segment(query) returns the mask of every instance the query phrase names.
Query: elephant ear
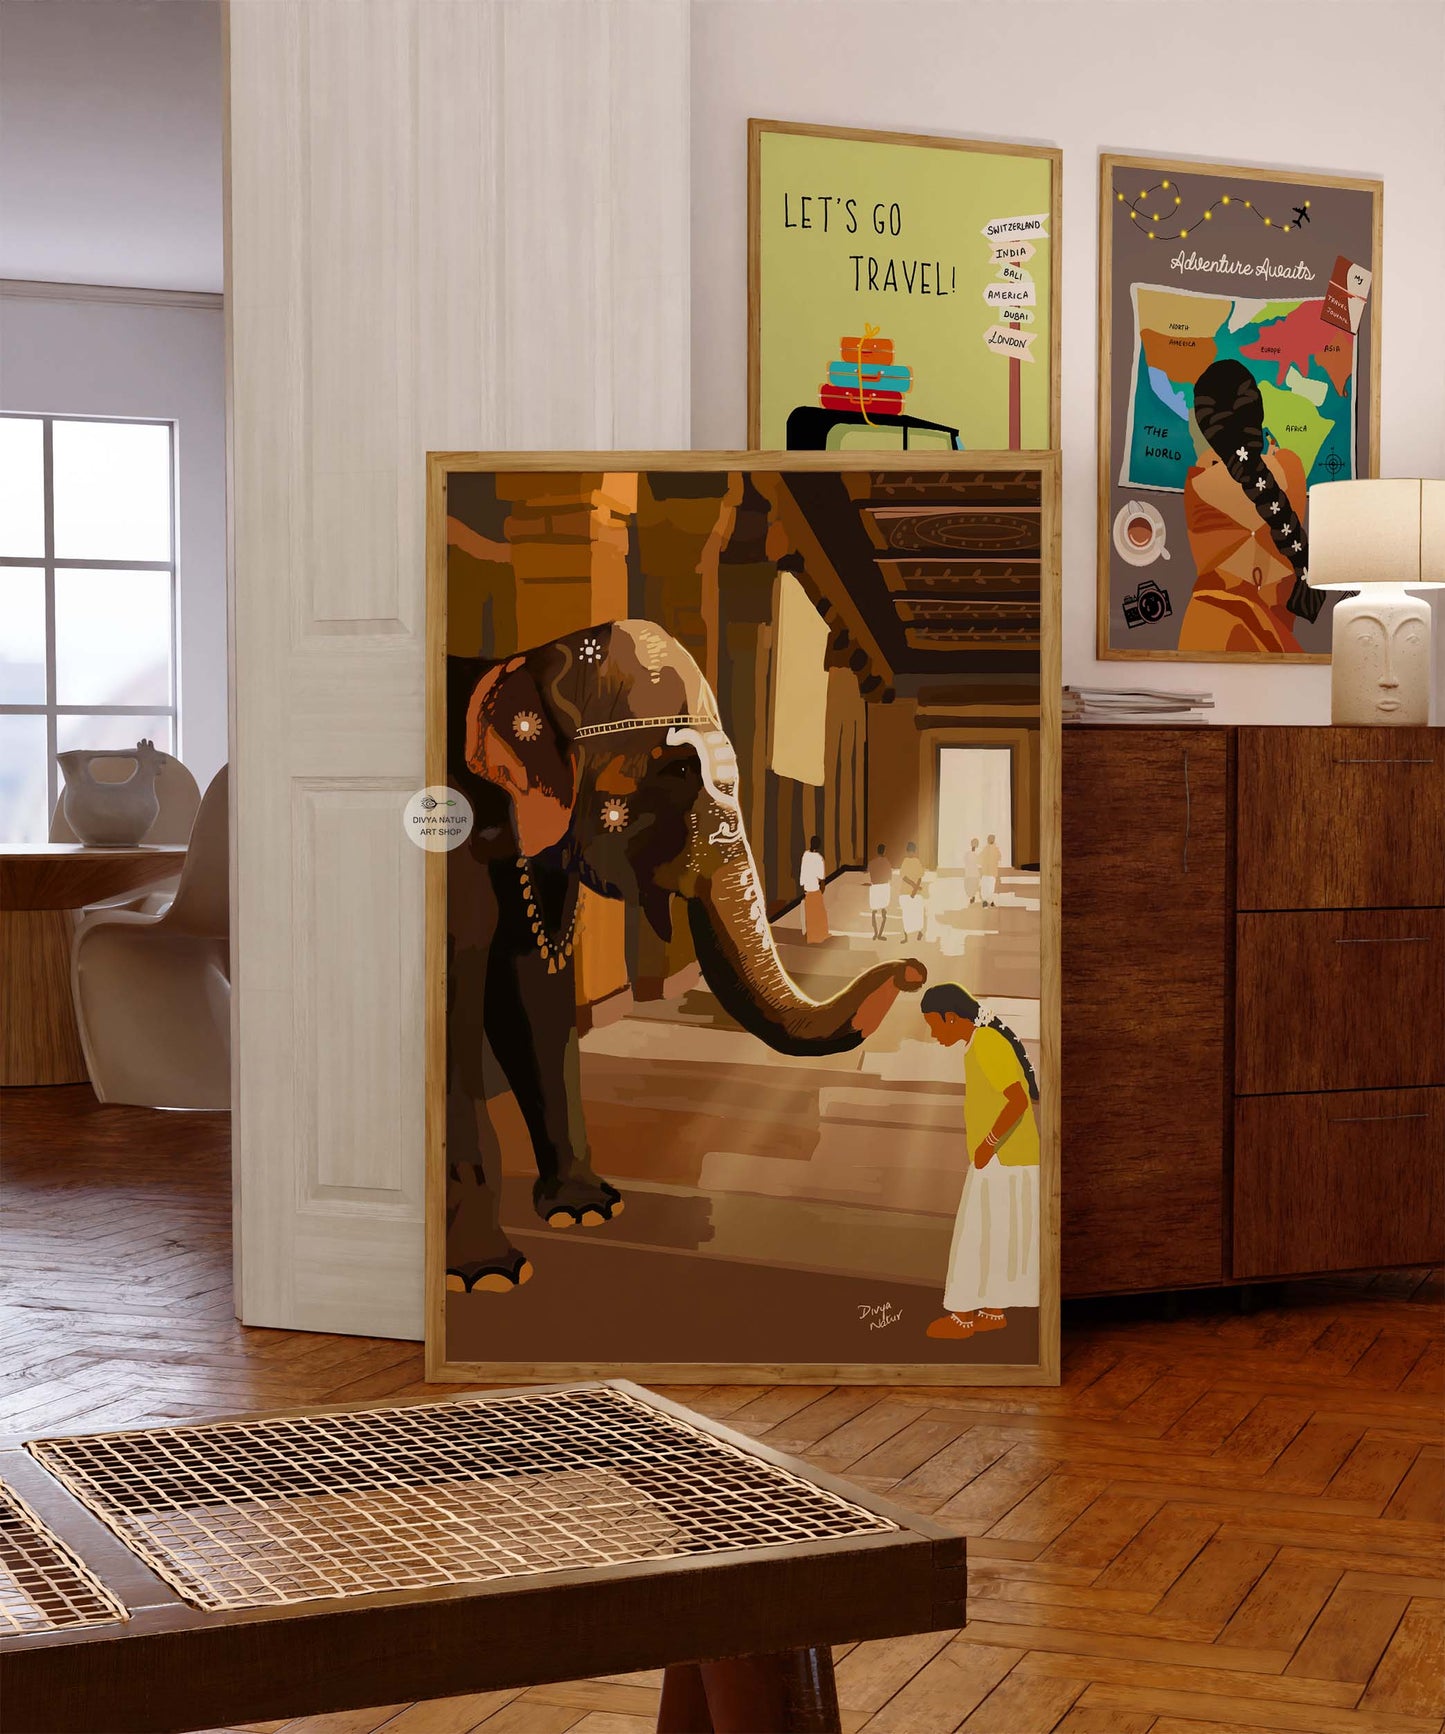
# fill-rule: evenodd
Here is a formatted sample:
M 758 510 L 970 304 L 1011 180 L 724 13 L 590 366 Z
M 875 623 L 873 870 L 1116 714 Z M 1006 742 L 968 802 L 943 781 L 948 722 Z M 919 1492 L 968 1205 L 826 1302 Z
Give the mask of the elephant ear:
M 465 761 L 472 773 L 500 787 L 511 797 L 519 846 L 523 856 L 532 857 L 563 839 L 570 825 L 578 788 L 576 756 L 562 732 L 527 659 L 517 656 L 491 669 L 478 680 L 468 703 L 465 727 Z

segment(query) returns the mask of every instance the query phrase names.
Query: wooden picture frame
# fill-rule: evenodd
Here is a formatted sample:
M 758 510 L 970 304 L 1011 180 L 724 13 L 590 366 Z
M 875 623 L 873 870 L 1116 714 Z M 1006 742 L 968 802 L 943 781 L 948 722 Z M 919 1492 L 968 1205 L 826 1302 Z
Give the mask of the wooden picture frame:
M 1304 360 L 1299 407 L 1297 466 L 1265 494 L 1288 511 L 1311 482 L 1379 473 L 1381 335 L 1380 316 L 1383 183 L 1378 180 L 1155 157 L 1105 154 L 1100 157 L 1097 556 L 1097 657 L 1117 661 L 1328 663 L 1329 604 L 1311 621 L 1287 608 L 1296 574 L 1284 568 L 1293 550 L 1287 545 L 1276 562 L 1268 540 L 1255 530 L 1260 555 L 1241 545 L 1264 584 L 1238 585 L 1226 601 L 1227 587 L 1238 574 L 1221 575 L 1211 568 L 1203 588 L 1186 530 L 1188 486 L 1161 488 L 1122 476 L 1124 433 L 1130 407 L 1145 399 L 1139 358 L 1147 359 L 1138 289 L 1231 302 L 1228 318 L 1216 331 L 1215 359 L 1240 361 L 1239 350 L 1257 365 L 1265 461 L 1277 455 L 1270 419 L 1284 420 L 1280 406 Z M 1316 401 L 1338 386 L 1317 351 L 1294 347 L 1305 338 L 1281 340 L 1288 306 L 1331 297 L 1336 257 L 1359 264 L 1367 252 L 1369 278 L 1357 332 L 1340 331 L 1350 341 L 1348 463 L 1335 450 L 1340 417 L 1324 418 Z M 1177 480 L 1191 463 L 1192 418 L 1175 445 L 1161 437 L 1180 430 L 1184 418 L 1167 413 L 1173 397 L 1192 414 L 1193 371 L 1206 352 L 1185 356 L 1183 382 L 1165 371 L 1156 395 L 1165 406 L 1160 443 Z M 1161 255 L 1157 286 L 1132 275 L 1138 259 L 1120 271 L 1117 251 L 1126 212 L 1131 230 L 1130 253 L 1139 253 L 1139 223 L 1153 245 L 1175 243 L 1170 256 Z M 1128 613 L 1123 606 L 1131 581 L 1124 564 L 1166 599 L 1141 615 L 1137 588 Z M 1124 521 L 1128 494 L 1146 494 L 1138 517 L 1140 553 L 1126 556 L 1118 550 L 1121 533 L 1134 542 L 1134 520 Z M 1130 301 L 1130 384 L 1117 372 L 1126 288 Z M 1247 341 L 1251 322 L 1236 323 L 1246 302 L 1265 314 L 1258 339 Z M 1188 603 L 1178 595 L 1181 577 L 1201 604 L 1195 623 L 1184 621 Z M 1205 453 L 1189 474 L 1202 477 L 1226 457 Z M 1153 342 L 1212 343 L 1188 329 L 1176 340 L 1149 331 Z M 1330 224 L 1316 239 L 1314 215 L 1323 193 Z M 1222 275 L 1210 261 L 1216 247 L 1223 262 L 1251 268 Z M 1291 293 L 1296 268 L 1308 273 L 1308 294 Z M 1224 620 L 1225 605 L 1247 619 L 1234 625 Z M 1192 255 L 1207 262 L 1199 270 L 1180 262 Z M 1261 282 L 1254 274 L 1262 262 L 1273 274 Z M 1187 214 L 1170 224 L 1175 199 Z M 1278 208 L 1264 212 L 1260 188 Z M 1253 466 L 1252 433 L 1242 448 Z M 1206 235 L 1210 253 L 1197 252 Z M 1233 425 L 1220 417 L 1220 434 Z
M 1035 708 L 1003 705 L 1008 729 L 1032 726 L 1037 744 L 1039 871 L 1038 1177 L 1039 1289 L 1035 1353 L 1025 1362 L 911 1358 L 902 1334 L 872 1338 L 893 1360 L 643 1359 L 620 1351 L 615 1360 L 562 1354 L 529 1360 L 461 1352 L 448 1331 L 448 1305 L 516 1306 L 516 1294 L 448 1294 L 447 1002 L 449 853 L 430 854 L 426 863 L 426 1335 L 428 1380 L 456 1383 L 627 1376 L 662 1384 L 755 1383 L 1057 1384 L 1059 1374 L 1059 1146 L 1060 710 L 1059 459 L 1057 453 L 948 455 L 926 463 L 894 454 L 616 453 L 431 453 L 428 458 L 427 784 L 448 783 L 447 664 L 450 536 L 471 545 L 473 532 L 448 521 L 466 488 L 507 493 L 514 527 L 523 497 L 545 501 L 546 513 L 575 513 L 577 490 L 591 500 L 627 493 L 621 478 L 647 479 L 646 496 L 699 494 L 711 475 L 750 503 L 749 534 L 765 534 L 767 565 L 800 571 L 803 563 L 786 559 L 781 540 L 804 546 L 816 575 L 826 554 L 809 536 L 792 490 L 822 487 L 834 476 L 847 509 L 861 514 L 875 488 L 920 499 L 966 482 L 984 499 L 1010 487 L 1036 493 L 1038 601 Z M 890 724 L 902 729 L 903 757 L 924 765 L 931 717 L 901 698 L 888 707 Z M 978 672 L 989 660 L 981 651 L 958 681 L 978 690 L 979 705 L 964 704 L 946 721 L 970 726 L 1001 706 L 996 684 Z M 867 627 L 854 615 L 830 609 L 829 630 L 860 646 Z M 714 612 L 738 581 L 724 566 Z M 924 1313 L 915 1310 L 908 1341 L 923 1340 Z M 520 643 L 493 649 L 512 669 Z M 936 687 L 922 695 L 926 713 L 939 709 Z M 1033 666 L 1015 678 L 1021 692 L 1034 684 Z M 859 670 L 861 650 L 837 666 Z M 501 546 L 489 541 L 479 552 L 498 556 Z M 708 667 L 709 654 L 699 647 L 698 667 Z M 871 1285 L 886 1301 L 887 1281 Z M 822 613 L 819 588 L 808 589 Z M 774 501 L 760 517 L 757 503 Z
M 768 363 L 770 284 L 765 279 L 765 154 L 775 142 L 811 141 L 842 147 L 831 154 L 845 158 L 815 188 L 838 204 L 848 225 L 847 199 L 859 201 L 851 216 L 863 247 L 871 240 L 887 251 L 880 263 L 882 288 L 870 293 L 864 277 L 850 295 L 844 287 L 818 314 L 817 343 L 807 342 L 808 356 L 816 350 L 818 375 L 848 362 L 838 349 L 839 337 L 858 336 L 878 317 L 884 340 L 891 345 L 889 315 L 909 309 L 896 359 L 908 374 L 909 416 L 858 411 L 884 428 L 874 449 L 898 449 L 897 440 L 911 437 L 890 423 L 916 421 L 912 438 L 931 437 L 917 430 L 952 431 L 965 449 L 1057 449 L 1060 443 L 1060 295 L 1062 150 L 1055 147 L 951 136 L 872 130 L 753 118 L 748 121 L 748 440 L 753 449 L 801 449 L 769 405 L 764 371 Z M 857 155 L 861 146 L 884 154 L 898 177 L 913 165 L 915 177 L 972 156 L 981 177 L 1001 180 L 994 209 L 992 187 L 979 188 L 979 198 L 997 220 L 1022 217 L 1015 203 L 1033 206 L 1033 214 L 1047 213 L 1047 230 L 1019 236 L 1028 244 L 1015 274 L 1031 278 L 1031 248 L 1048 243 L 1046 320 L 1029 304 L 1024 332 L 1037 334 L 1037 350 L 1025 343 L 1023 354 L 1042 373 L 1043 412 L 1020 410 L 1022 361 L 1001 355 L 973 354 L 971 345 L 986 341 L 999 320 L 973 292 L 999 280 L 1004 263 L 993 257 L 994 245 L 963 222 L 959 229 L 960 249 L 945 261 L 943 240 L 927 259 L 907 253 L 911 232 L 927 226 L 915 213 L 928 196 L 921 193 L 911 206 L 903 192 L 884 203 L 883 229 L 877 234 L 869 213 L 881 208 L 863 193 L 846 192 L 881 170 Z M 955 350 L 969 365 L 969 389 L 930 389 L 929 373 L 959 365 L 950 359 Z M 916 322 L 917 309 L 956 304 L 979 318 L 941 327 Z M 792 383 L 797 404 L 822 422 L 821 387 L 803 372 Z M 986 378 L 998 369 L 1001 389 L 1010 395 L 1005 413 L 995 414 L 994 393 L 975 388 L 972 377 L 980 370 Z M 776 341 L 789 368 L 803 349 L 796 320 Z M 948 296 L 929 300 L 929 284 L 941 281 L 943 268 L 963 276 Z M 1003 159 L 1008 159 L 1030 179 L 1041 169 L 1044 186 L 1025 190 L 1018 174 L 1007 175 Z M 848 431 L 840 421 L 825 437 L 863 443 L 867 428 Z M 845 268 L 852 251 L 832 244 L 831 235 L 822 237 L 836 267 Z M 819 263 L 809 257 L 804 264 L 811 284 L 820 282 Z M 790 230 L 804 220 L 802 211 L 777 217 Z M 936 153 L 938 164 L 916 166 L 918 152 Z M 888 286 L 888 259 L 896 266 L 892 286 Z M 838 330 L 856 317 L 857 331 Z M 860 272 L 876 254 L 865 250 Z M 890 248 L 894 240 L 905 250 L 900 258 Z

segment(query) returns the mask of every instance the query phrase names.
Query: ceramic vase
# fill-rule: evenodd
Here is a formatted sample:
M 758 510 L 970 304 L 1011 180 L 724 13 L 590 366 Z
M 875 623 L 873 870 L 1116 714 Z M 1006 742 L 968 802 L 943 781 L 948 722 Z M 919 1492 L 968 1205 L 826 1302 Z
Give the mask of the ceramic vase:
M 156 782 L 167 756 L 144 739 L 132 749 L 106 750 L 75 749 L 56 755 L 65 780 L 62 812 L 81 844 L 97 847 L 124 847 L 137 845 L 154 824 L 160 808 Z M 132 760 L 135 768 L 125 780 L 103 781 L 94 776 L 94 766 L 100 761 Z

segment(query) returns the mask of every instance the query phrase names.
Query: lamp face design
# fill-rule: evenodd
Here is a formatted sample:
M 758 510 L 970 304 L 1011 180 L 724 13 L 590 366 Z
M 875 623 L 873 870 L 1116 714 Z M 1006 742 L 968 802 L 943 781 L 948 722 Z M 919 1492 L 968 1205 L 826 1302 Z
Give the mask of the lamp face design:
M 1405 726 L 1424 726 L 1428 723 L 1431 670 L 1431 613 L 1427 602 L 1394 585 L 1373 585 L 1358 596 L 1342 600 L 1335 609 L 1332 684 L 1332 721 L 1337 724 Z

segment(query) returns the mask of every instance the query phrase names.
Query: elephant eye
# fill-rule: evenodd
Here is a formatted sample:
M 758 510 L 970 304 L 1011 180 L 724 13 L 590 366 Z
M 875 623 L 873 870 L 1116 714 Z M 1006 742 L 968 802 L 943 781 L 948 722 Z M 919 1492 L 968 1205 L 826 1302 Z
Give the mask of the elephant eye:
M 680 758 L 663 767 L 659 774 L 663 776 L 678 778 L 688 778 L 696 775 L 697 767 L 694 760 L 687 758 Z

